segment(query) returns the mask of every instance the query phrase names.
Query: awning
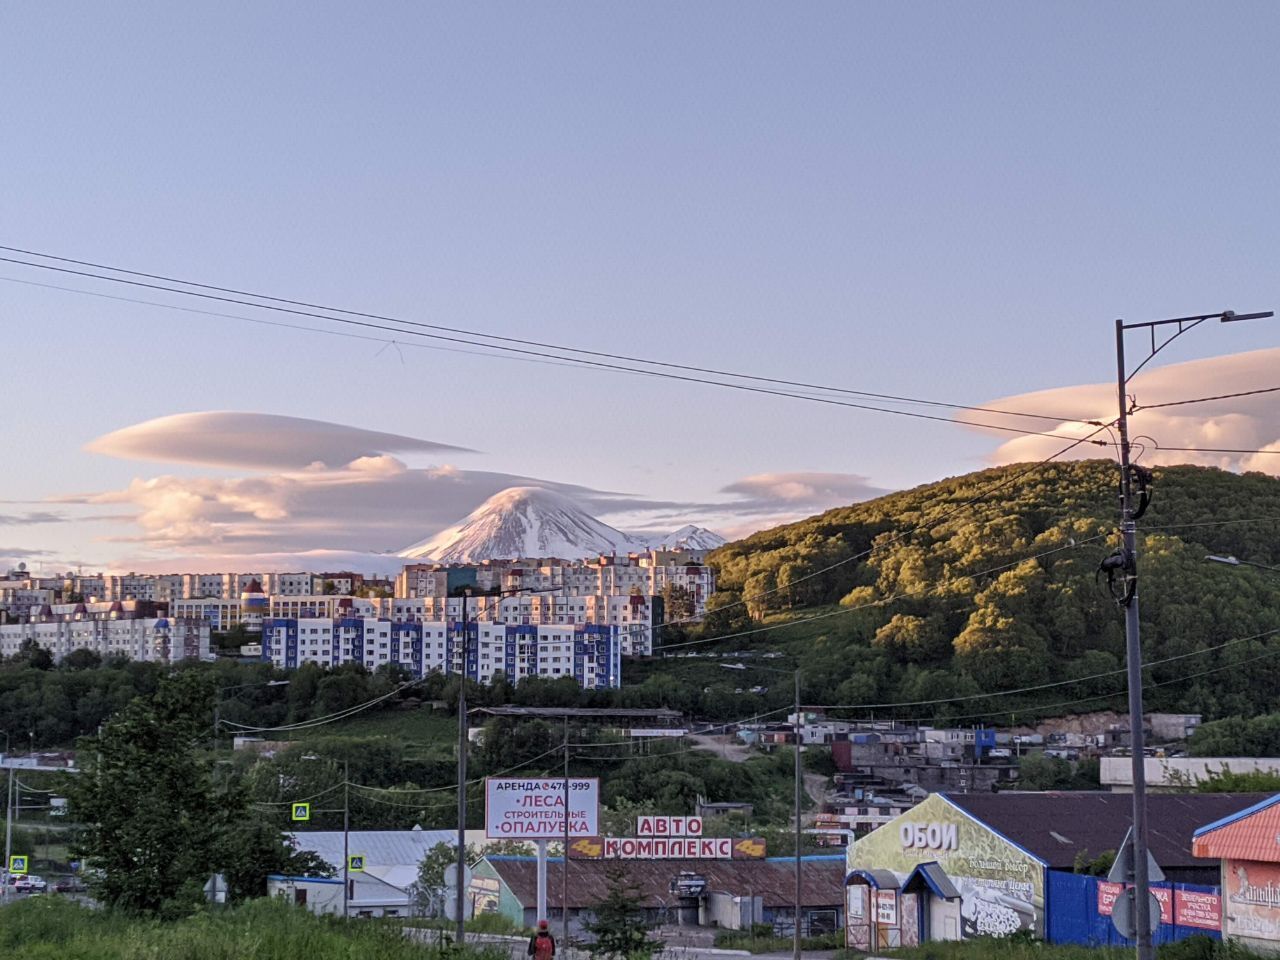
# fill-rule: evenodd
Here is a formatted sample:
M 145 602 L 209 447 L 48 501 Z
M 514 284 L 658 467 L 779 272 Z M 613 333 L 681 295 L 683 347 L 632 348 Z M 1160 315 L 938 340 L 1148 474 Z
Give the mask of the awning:
M 870 870 L 856 869 L 849 872 L 846 878 L 846 884 L 855 879 L 861 879 L 877 889 L 898 889 L 899 885 L 896 875 L 891 871 L 884 869 L 874 869 Z
M 937 897 L 945 900 L 959 899 L 961 895 L 938 862 L 934 861 L 917 865 L 902 886 L 903 891 L 910 891 L 914 885 L 923 884 Z

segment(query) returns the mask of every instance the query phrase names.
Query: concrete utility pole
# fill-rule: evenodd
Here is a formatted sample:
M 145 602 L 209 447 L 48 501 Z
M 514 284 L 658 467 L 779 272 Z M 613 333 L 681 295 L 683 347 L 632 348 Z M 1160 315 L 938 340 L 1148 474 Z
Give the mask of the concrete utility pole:
M 1155 960 L 1151 928 L 1149 858 L 1143 719 L 1142 663 L 1138 594 L 1136 522 L 1145 509 L 1148 495 L 1144 485 L 1142 503 L 1135 503 L 1133 481 L 1136 471 L 1131 462 L 1128 416 L 1136 409 L 1127 392 L 1128 383 L 1155 355 L 1180 335 L 1210 319 L 1227 322 L 1273 316 L 1271 312 L 1237 315 L 1232 311 L 1127 325 L 1121 318 L 1115 321 L 1117 373 L 1121 520 L 1123 547 L 1115 568 L 1123 572 L 1122 588 L 1116 600 L 1125 608 L 1126 647 L 1133 789 L 1133 872 L 1137 960 Z M 1125 332 L 1132 329 L 1146 329 L 1150 336 L 1149 355 L 1130 373 L 1126 371 Z M 1157 344 L 1157 328 L 1177 326 L 1163 341 Z
M 801 756 L 802 736 L 802 726 L 800 690 L 800 672 L 798 666 L 794 675 L 795 742 L 794 763 L 794 826 L 795 838 L 794 877 L 794 909 L 793 960 L 801 960 L 802 860 L 801 856 L 802 838 L 802 798 L 803 780 Z
M 457 831 L 455 908 L 456 912 L 455 942 L 460 948 L 465 942 L 465 900 L 464 879 L 466 867 L 465 835 L 467 811 L 466 793 L 468 740 L 468 719 L 466 693 L 467 673 L 467 655 L 469 651 L 469 641 L 468 602 L 472 591 L 468 588 L 462 593 L 462 656 L 458 705 L 457 810 Z
M 343 760 L 344 778 L 343 836 L 344 848 L 343 885 L 343 915 L 344 921 L 349 919 L 349 901 L 350 889 L 349 868 L 350 864 L 349 841 L 349 760 Z
M 563 783 L 564 791 L 564 836 L 563 840 L 561 888 L 562 904 L 562 936 L 561 941 L 562 949 L 567 949 L 569 941 L 568 886 L 568 871 L 570 836 L 570 815 L 571 811 L 570 788 L 569 716 L 566 712 L 564 719 L 563 733 L 564 767 Z

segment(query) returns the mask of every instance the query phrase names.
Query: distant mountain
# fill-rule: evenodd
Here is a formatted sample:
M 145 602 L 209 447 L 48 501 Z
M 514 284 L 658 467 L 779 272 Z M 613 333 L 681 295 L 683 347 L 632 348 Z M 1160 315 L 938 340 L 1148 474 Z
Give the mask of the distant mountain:
M 554 557 L 564 559 L 578 559 L 604 554 L 646 550 L 648 545 L 592 517 L 571 499 L 561 494 L 540 487 L 512 487 L 495 494 L 458 524 L 401 551 L 399 556 L 408 559 L 428 559 L 441 563 L 463 563 L 529 557 Z
M 681 550 L 712 550 L 724 545 L 728 542 L 725 538 L 710 530 L 694 525 L 686 525 L 668 535 L 656 538 L 650 538 L 651 545 L 656 549 Z

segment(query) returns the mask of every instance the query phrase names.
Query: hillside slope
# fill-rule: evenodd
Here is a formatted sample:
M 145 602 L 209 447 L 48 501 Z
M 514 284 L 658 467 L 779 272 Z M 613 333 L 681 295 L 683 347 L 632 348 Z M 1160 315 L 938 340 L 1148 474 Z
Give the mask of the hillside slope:
M 929 484 L 755 534 L 711 553 L 720 581 L 703 635 L 729 634 L 762 620 L 779 628 L 729 645 L 790 648 L 806 662 L 810 702 L 869 703 L 952 697 L 1103 674 L 1123 666 L 1122 614 L 1095 576 L 1100 561 L 1117 546 L 1117 467 L 1108 461 L 1083 461 L 1035 467 L 1014 464 Z M 1204 562 L 1207 553 L 1231 554 L 1265 564 L 1280 564 L 1280 478 L 1187 466 L 1156 469 L 1153 504 L 1141 523 L 1141 606 L 1145 659 L 1180 658 L 1149 669 L 1152 703 L 1219 714 L 1256 712 L 1280 697 L 1280 634 L 1201 653 L 1208 647 L 1280 628 L 1280 574 Z M 1124 690 L 1123 677 L 1107 677 L 1045 692 L 1033 700 L 1038 704 Z

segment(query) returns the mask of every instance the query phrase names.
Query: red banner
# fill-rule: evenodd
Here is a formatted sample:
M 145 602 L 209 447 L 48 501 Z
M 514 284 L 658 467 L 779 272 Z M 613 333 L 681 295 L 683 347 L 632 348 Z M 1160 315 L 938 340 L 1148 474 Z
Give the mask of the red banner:
M 1171 890 L 1167 887 L 1153 887 L 1152 892 L 1160 904 L 1161 924 L 1170 924 L 1176 921 L 1178 925 L 1207 929 L 1221 929 L 1221 898 L 1214 894 L 1177 890 Z M 1122 894 L 1128 885 L 1109 882 L 1099 882 L 1097 889 L 1097 910 L 1100 916 L 1112 916 L 1115 902 Z

